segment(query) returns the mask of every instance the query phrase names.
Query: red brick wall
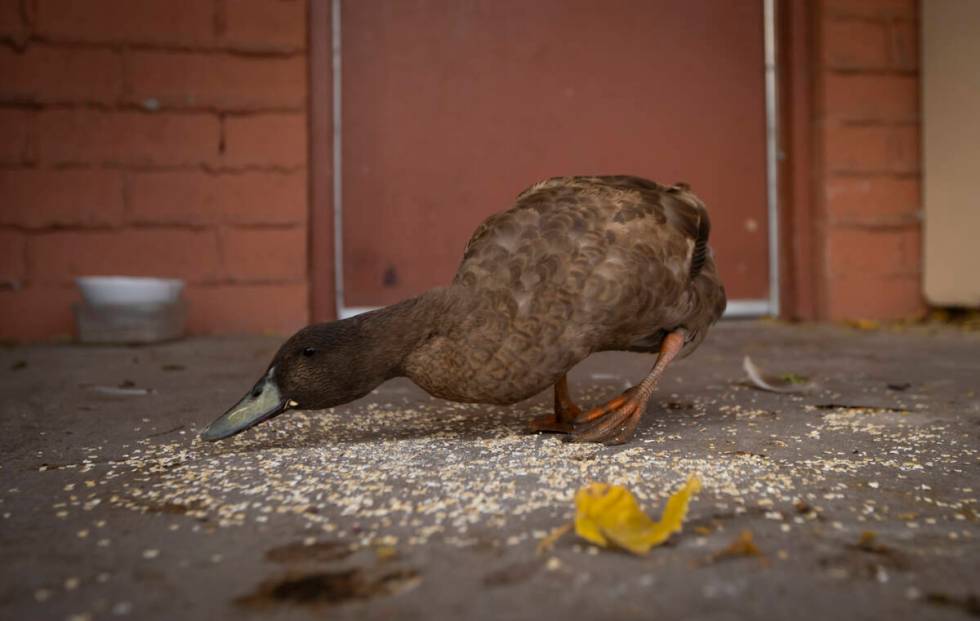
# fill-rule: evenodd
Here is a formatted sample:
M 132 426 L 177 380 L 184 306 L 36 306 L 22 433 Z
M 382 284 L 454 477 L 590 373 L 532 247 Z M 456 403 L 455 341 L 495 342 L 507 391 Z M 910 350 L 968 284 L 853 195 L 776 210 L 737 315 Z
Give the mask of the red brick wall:
M 72 277 L 90 273 L 150 274 L 186 278 L 191 332 L 289 331 L 308 320 L 307 47 L 307 0 L 0 0 L 0 339 L 28 340 L 71 332 Z M 798 315 L 816 318 L 903 317 L 922 311 L 917 3 L 911 0 L 797 0 L 805 5 L 813 38 L 807 78 L 815 175 L 811 205 L 800 221 L 808 240 L 795 287 L 805 290 Z
M 816 50 L 814 135 L 819 169 L 815 197 L 821 274 L 818 316 L 831 319 L 872 318 L 887 319 L 915 315 L 925 308 L 922 294 L 919 79 L 918 8 L 916 0 L 821 0 L 815 11 Z
M 0 0 L 0 243 L 0 338 L 23 340 L 71 332 L 70 303 L 78 299 L 71 278 L 84 274 L 160 275 L 187 279 L 191 332 L 290 331 L 308 319 L 307 237 L 306 0 Z

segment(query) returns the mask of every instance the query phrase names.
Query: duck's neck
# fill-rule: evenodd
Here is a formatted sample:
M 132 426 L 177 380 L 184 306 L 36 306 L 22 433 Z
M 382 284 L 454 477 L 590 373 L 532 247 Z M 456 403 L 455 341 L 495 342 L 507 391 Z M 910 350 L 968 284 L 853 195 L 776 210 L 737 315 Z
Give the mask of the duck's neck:
M 442 289 L 435 289 L 418 296 L 347 319 L 356 330 L 365 348 L 360 362 L 367 367 L 364 371 L 380 383 L 388 379 L 403 375 L 403 361 L 430 335 L 434 323 L 442 313 L 440 305 L 444 295 Z

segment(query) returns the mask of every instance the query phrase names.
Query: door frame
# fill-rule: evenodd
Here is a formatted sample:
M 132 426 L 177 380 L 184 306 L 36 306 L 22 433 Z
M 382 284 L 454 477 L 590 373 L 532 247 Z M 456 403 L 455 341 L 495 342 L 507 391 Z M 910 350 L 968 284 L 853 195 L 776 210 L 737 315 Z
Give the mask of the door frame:
M 812 316 L 814 301 L 812 259 L 810 148 L 810 13 L 804 0 L 759 0 L 763 5 L 765 114 L 766 122 L 766 185 L 768 226 L 769 290 L 768 298 L 729 301 L 725 317 Z M 309 239 L 310 319 L 317 322 L 349 317 L 372 309 L 344 305 L 342 173 L 342 39 L 341 0 L 308 0 L 309 67 Z M 781 244 L 779 239 L 791 239 L 793 244 Z

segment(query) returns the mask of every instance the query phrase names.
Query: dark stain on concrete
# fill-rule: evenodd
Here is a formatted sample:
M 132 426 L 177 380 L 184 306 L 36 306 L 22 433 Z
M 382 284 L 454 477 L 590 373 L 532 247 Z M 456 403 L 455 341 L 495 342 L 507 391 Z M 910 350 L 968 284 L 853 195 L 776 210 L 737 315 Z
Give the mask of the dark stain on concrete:
M 486 574 L 483 579 L 483 584 L 490 587 L 500 587 L 523 582 L 529 580 L 542 566 L 542 562 L 535 560 L 536 561 L 512 563 Z
M 238 605 L 250 608 L 264 608 L 277 605 L 321 606 L 335 605 L 353 600 L 365 600 L 380 596 L 392 595 L 416 585 L 420 579 L 417 571 L 410 569 L 400 569 L 374 574 L 355 568 L 336 571 L 325 571 L 305 573 L 290 572 L 283 576 L 270 579 L 262 583 L 250 594 L 235 600 Z

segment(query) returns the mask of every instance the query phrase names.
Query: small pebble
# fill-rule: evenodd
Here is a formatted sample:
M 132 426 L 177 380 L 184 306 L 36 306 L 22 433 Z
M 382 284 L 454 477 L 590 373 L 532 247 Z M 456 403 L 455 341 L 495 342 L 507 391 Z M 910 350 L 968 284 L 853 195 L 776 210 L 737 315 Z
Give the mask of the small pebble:
M 112 614 L 119 616 L 129 615 L 133 607 L 131 603 L 127 601 L 123 601 L 117 603 L 113 605 L 112 610 Z

